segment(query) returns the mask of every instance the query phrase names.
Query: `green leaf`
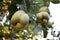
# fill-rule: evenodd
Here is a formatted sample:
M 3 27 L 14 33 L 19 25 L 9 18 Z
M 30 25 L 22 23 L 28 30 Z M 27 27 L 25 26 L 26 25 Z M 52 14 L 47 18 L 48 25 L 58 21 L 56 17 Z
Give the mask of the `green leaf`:
M 47 28 L 52 28 L 52 23 L 48 22 L 46 25 Z
M 60 1 L 58 0 L 52 0 L 51 2 L 55 4 L 56 4 L 60 3 Z
M 0 2 L 0 10 L 2 7 L 2 2 Z

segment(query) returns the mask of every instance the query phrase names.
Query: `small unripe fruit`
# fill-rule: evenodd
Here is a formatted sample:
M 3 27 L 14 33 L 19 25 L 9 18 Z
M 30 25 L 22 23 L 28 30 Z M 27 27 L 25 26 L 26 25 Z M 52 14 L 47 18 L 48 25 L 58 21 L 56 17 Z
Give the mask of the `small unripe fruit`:
M 42 23 L 42 17 L 43 19 L 42 13 L 37 13 L 36 16 L 36 20 L 38 23 Z
M 48 23 L 47 19 L 43 19 L 43 24 L 44 24 Z
M 24 25 L 27 25 L 25 24 L 29 23 L 29 16 L 26 14 L 22 14 L 19 19 L 20 23 Z
M 37 13 L 36 16 L 37 19 L 42 19 L 42 13 Z
M 18 23 L 14 26 L 13 24 L 13 28 L 16 29 L 18 29 L 19 30 L 24 28 L 24 25 L 20 24 L 22 23 Z
M 38 10 L 41 12 L 48 12 L 48 7 L 44 6 L 45 7 L 42 7 Z
M 48 12 L 41 12 L 44 18 L 48 19 L 49 17 L 49 16 Z
M 16 12 L 15 13 L 12 17 L 11 19 L 11 23 L 14 24 L 18 22 L 20 22 L 24 24 L 29 21 L 29 17 L 24 11 L 20 10 Z
M 18 10 L 20 11 L 15 12 L 11 19 L 11 23 L 13 26 L 14 27 L 17 29 L 21 29 L 25 27 L 25 25 L 26 27 L 29 22 L 29 18 L 28 14 L 27 14 L 22 10 Z
M 16 12 L 15 12 L 11 19 L 11 23 L 14 24 L 19 21 L 20 15 L 24 14 L 25 12 L 21 10 L 20 10 Z
M 49 18 L 49 14 L 46 12 L 39 12 L 41 13 L 37 13 L 36 17 L 37 21 L 36 19 L 37 23 L 39 23 L 43 24 L 47 23 L 47 22 Z
M 39 12 L 41 13 L 37 13 L 36 17 L 37 19 L 41 19 L 43 18 L 46 19 L 44 18 L 48 19 L 49 15 L 47 12 Z

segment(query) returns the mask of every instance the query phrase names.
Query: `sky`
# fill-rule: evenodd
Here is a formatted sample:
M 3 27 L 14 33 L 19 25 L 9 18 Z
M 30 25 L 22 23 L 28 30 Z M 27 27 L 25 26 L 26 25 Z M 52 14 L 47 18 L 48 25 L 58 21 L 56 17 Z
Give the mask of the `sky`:
M 60 29 L 60 3 L 58 4 L 54 4 L 50 2 L 50 4 L 49 9 L 52 16 L 50 19 L 51 22 L 54 22 L 54 25 L 53 25 L 56 29 L 58 32 Z

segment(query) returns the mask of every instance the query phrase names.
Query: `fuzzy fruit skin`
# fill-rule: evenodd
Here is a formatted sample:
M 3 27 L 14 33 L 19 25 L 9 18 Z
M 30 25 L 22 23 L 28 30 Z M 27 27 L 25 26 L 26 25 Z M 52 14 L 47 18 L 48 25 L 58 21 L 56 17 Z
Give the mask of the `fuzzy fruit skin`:
M 48 7 L 44 6 L 45 7 L 42 7 L 38 10 L 41 12 L 48 12 Z
M 39 19 L 45 18 L 48 19 L 49 15 L 47 12 L 41 12 L 36 14 L 36 18 Z
M 11 23 L 14 24 L 19 21 L 20 15 L 26 13 L 24 11 L 20 10 L 16 12 L 15 12 L 11 19 Z
M 42 17 L 43 19 L 42 14 L 43 13 L 37 13 L 36 15 L 36 19 L 37 23 L 42 23 Z
M 13 25 L 13 28 L 16 29 L 20 29 L 25 28 L 23 27 L 25 26 L 20 23 L 15 24 L 17 25 Z
M 43 19 L 43 24 L 49 23 L 48 22 L 48 20 L 47 19 Z
M 20 11 L 15 12 L 11 19 L 11 24 L 17 29 L 21 29 L 26 26 L 29 22 L 29 16 L 22 10 L 18 10 Z
M 39 23 L 44 24 L 48 22 L 49 16 L 50 15 L 46 12 L 41 12 L 36 14 L 36 18 L 37 20 L 36 19 L 37 23 Z
M 21 24 L 25 25 L 29 23 L 29 16 L 26 14 L 24 14 L 20 16 L 19 20 Z
M 44 18 L 47 19 L 49 18 L 49 16 L 48 12 L 41 12 Z
M 42 19 L 42 13 L 37 13 L 36 16 L 37 19 Z

